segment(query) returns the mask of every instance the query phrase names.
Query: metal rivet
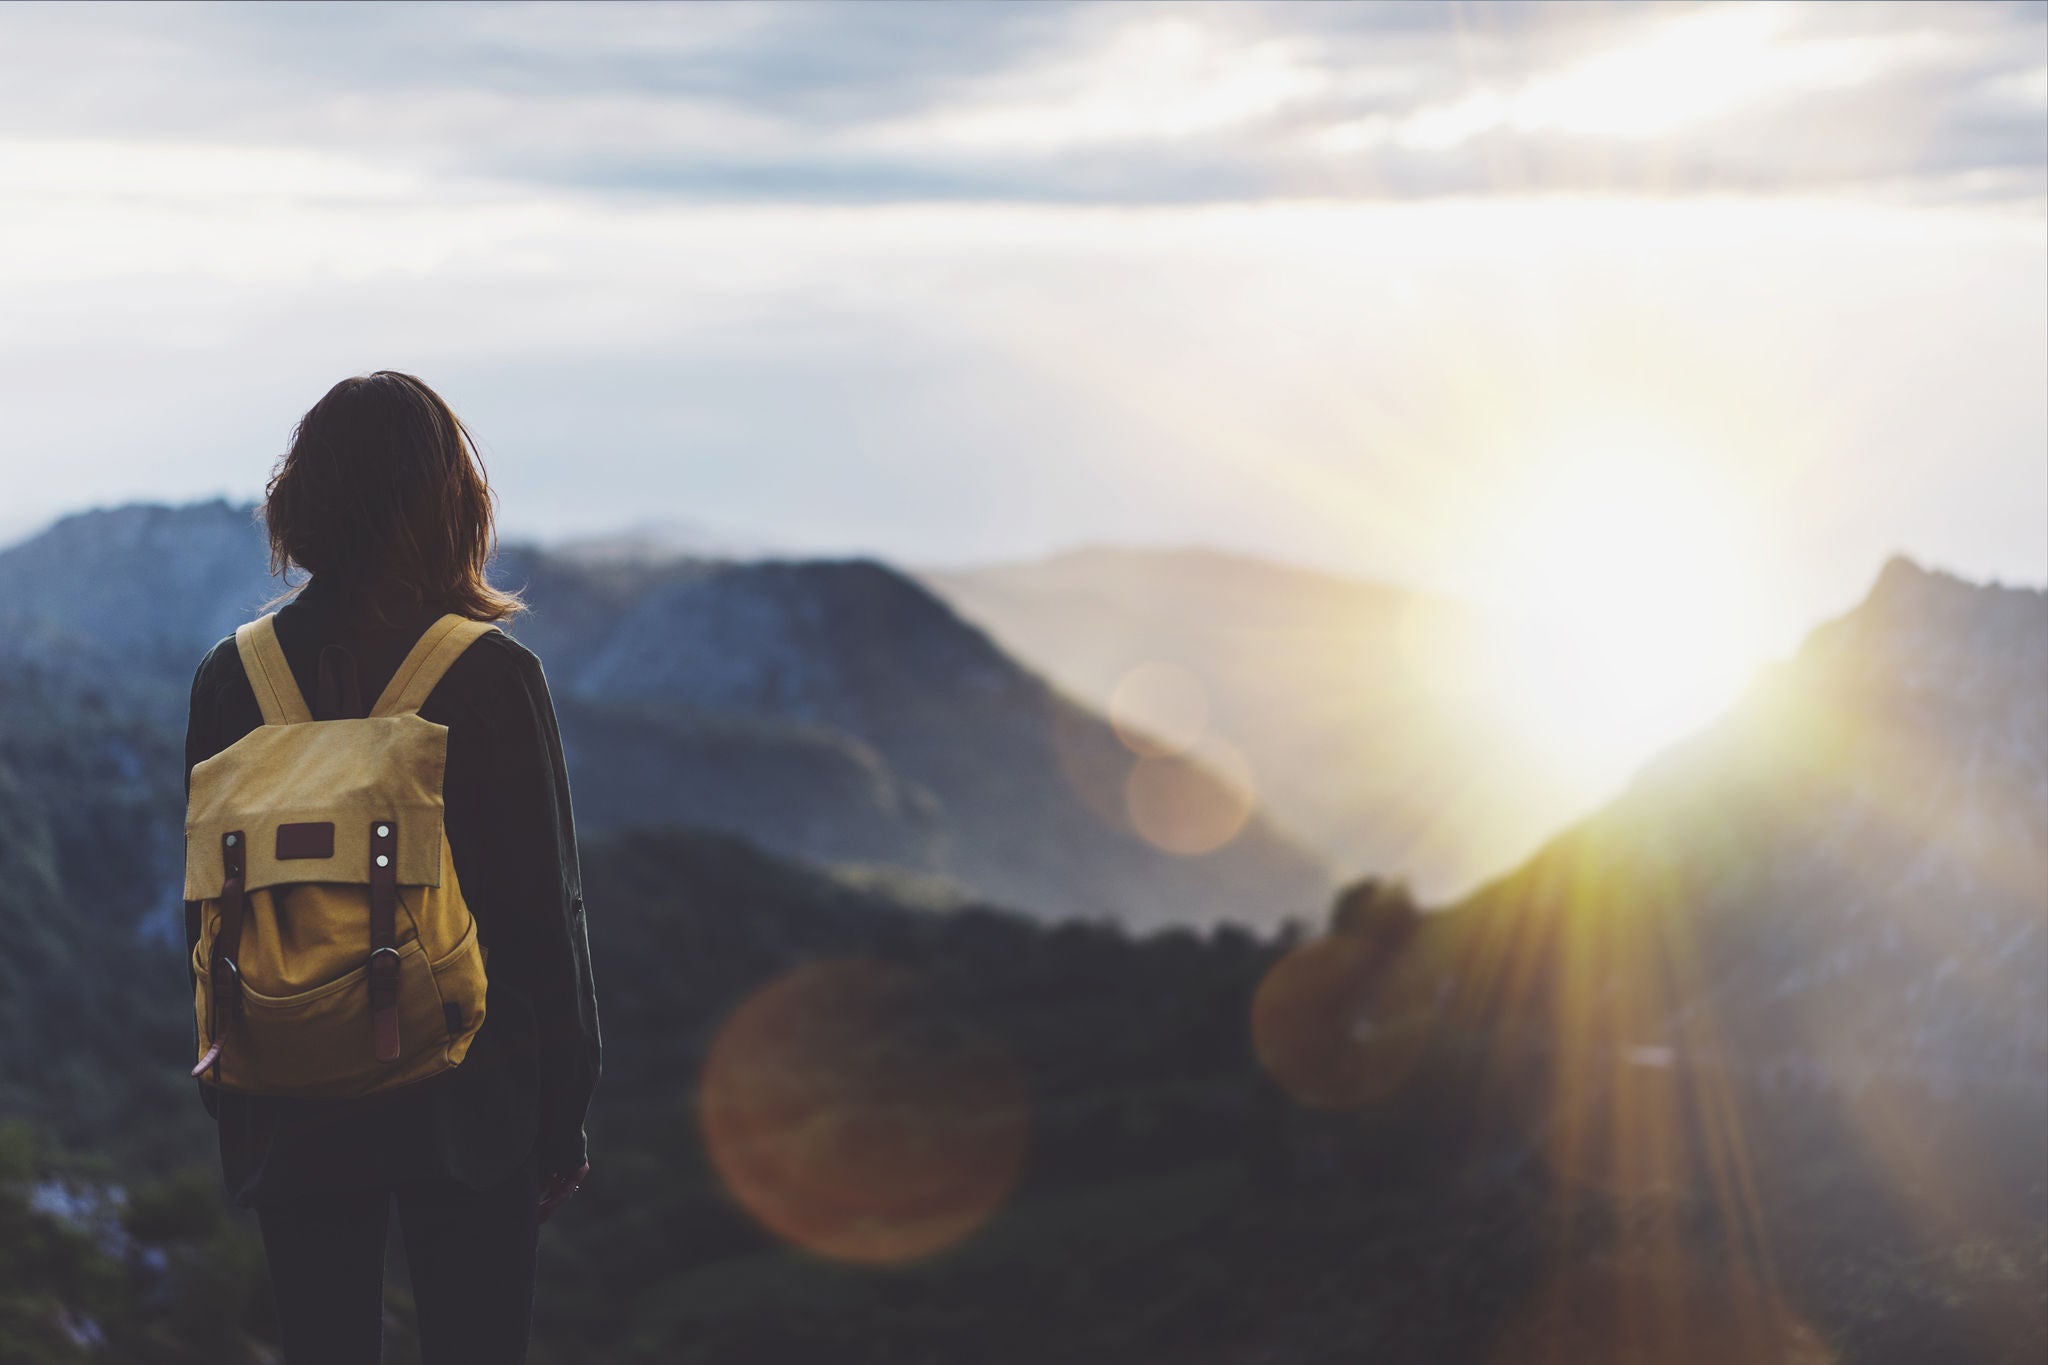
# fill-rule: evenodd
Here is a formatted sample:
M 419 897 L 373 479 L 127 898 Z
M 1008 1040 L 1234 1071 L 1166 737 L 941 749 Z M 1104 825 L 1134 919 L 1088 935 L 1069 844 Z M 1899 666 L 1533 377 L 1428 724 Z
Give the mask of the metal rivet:
M 378 838 L 384 838 L 389 836 L 389 828 L 385 825 L 379 825 L 376 831 Z
M 387 856 L 383 855 L 378 855 L 376 859 L 376 865 L 381 868 L 389 865 L 389 860 Z
M 225 843 L 229 846 L 233 846 L 236 842 L 236 836 L 231 834 L 226 836 Z

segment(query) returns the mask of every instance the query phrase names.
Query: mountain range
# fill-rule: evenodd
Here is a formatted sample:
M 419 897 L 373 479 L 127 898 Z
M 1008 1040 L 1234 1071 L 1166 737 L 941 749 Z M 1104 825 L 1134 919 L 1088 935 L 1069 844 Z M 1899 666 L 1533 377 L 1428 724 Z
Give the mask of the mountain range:
M 1171 669 L 1195 698 L 1164 697 L 1157 703 L 1197 707 L 1211 733 L 1244 754 L 1265 808 L 1343 875 L 1399 876 L 1430 902 L 1452 899 L 1512 867 L 1597 799 L 1524 734 L 1467 702 L 1492 624 L 1479 610 L 1450 598 L 1204 548 L 1092 547 L 1038 561 L 918 572 L 934 591 L 1075 697 L 1104 712 L 1127 700 L 1140 723 L 1146 718 L 1145 670 Z
M 1622 795 L 1444 917 L 1471 941 L 1475 988 L 1519 978 L 1552 1019 L 1575 1007 L 1614 1045 L 1690 1049 L 1771 1077 L 1844 1085 L 1871 1074 L 1910 1075 L 1934 1085 L 2039 1088 L 2048 1072 L 2048 595 L 2037 589 L 1974 585 L 1895 557 L 1860 606 L 1813 631 L 1793 658 L 1767 671 L 1728 713 L 1642 770 Z
M 631 824 L 701 826 L 741 834 L 769 850 L 826 862 L 873 864 L 952 884 L 956 899 L 986 899 L 1046 915 L 1110 919 L 1135 927 L 1226 919 L 1262 924 L 1313 910 L 1332 885 L 1327 868 L 1199 762 L 1145 760 L 1099 718 L 1010 657 L 916 582 L 875 561 L 740 561 L 549 552 L 508 545 L 492 565 L 495 580 L 523 591 L 532 607 L 510 629 L 542 657 L 557 702 L 580 822 L 594 833 Z M 189 673 L 204 650 L 278 594 L 251 509 L 219 502 L 179 508 L 133 506 L 79 514 L 0 554 L 0 667 L 57 680 L 80 695 L 118 695 L 161 727 L 178 727 Z M 1234 837 L 1197 850 L 1175 843 L 1172 829 L 1134 824 L 1124 790 L 1138 767 L 1166 791 L 1169 817 L 1237 819 Z
M 1485 1011 L 1528 1009 L 1551 1031 L 1558 1013 L 1577 1009 L 1586 1047 L 1728 1057 L 1777 1080 L 1834 1081 L 1875 1069 L 1954 1086 L 1964 1077 L 2033 1086 L 2048 1067 L 2048 601 L 2042 590 L 1975 584 L 1894 557 L 1856 608 L 1814 630 L 1794 657 L 1768 667 L 1726 714 L 1644 766 L 1621 795 L 1571 821 L 1503 736 L 1478 729 L 1440 702 L 1404 641 L 1483 628 L 1457 603 L 1206 550 L 1093 549 L 1032 563 L 924 575 L 936 590 L 1082 696 L 1108 708 L 1131 671 L 1159 659 L 1186 667 L 1204 686 L 1209 722 L 1250 752 L 1264 802 L 1344 871 L 1406 877 L 1423 890 L 1457 884 L 1515 851 L 1432 922 L 1466 997 Z
M 1347 886 L 1323 935 L 1300 928 L 1329 898 L 1326 865 L 1257 811 L 1216 852 L 1169 852 L 1124 807 L 1147 744 L 1042 678 L 913 580 L 871 561 L 713 560 L 507 547 L 493 570 L 534 604 L 515 629 L 548 663 L 576 785 L 608 1054 L 591 1132 L 603 1175 L 549 1240 L 536 1360 L 893 1359 L 1486 1362 L 2020 1362 L 2040 1359 L 2048 1323 L 2048 592 L 1973 584 L 1894 559 L 1859 606 L 1821 627 L 1722 716 L 1499 876 L 1427 915 L 1382 880 Z M 213 504 L 84 513 L 0 554 L 0 1177 L 0 1359 L 251 1362 L 265 1358 L 259 1252 L 204 1173 L 156 1182 L 205 1158 L 206 1127 L 178 1060 L 189 1041 L 175 918 L 184 691 L 196 657 L 272 592 L 249 509 Z M 867 1039 L 882 1060 L 970 1036 L 1012 1060 L 1028 1105 L 1029 1149 L 1009 1197 L 959 1250 L 889 1272 L 856 1271 L 783 1246 L 740 1213 L 701 1143 L 698 1082 L 720 1031 L 751 998 L 810 966 L 856 960 L 914 974 L 935 1002 L 913 1036 Z M 1253 624 L 1295 571 L 1279 570 L 1241 607 L 1224 588 L 1262 574 L 1235 561 L 1216 567 L 1219 610 Z M 1287 708 L 1278 660 L 1343 651 L 1278 635 L 1243 675 Z M 1303 637 L 1372 592 L 1304 579 Z M 1228 777 L 1185 765 L 1196 811 L 1240 800 Z M 63 1159 L 22 1136 L 21 1118 L 88 1155 Z M 1259 710 L 1211 684 L 1212 722 Z M 1288 768 L 1253 767 L 1266 810 Z M 834 1147 L 856 1175 L 888 1151 Z M 410 1308 L 393 1299 L 401 1361 Z

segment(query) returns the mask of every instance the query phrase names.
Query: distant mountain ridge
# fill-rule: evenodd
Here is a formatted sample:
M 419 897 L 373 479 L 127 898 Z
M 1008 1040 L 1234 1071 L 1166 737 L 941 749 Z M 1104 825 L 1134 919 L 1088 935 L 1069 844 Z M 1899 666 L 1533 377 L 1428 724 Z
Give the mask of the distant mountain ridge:
M 1212 732 L 1246 753 L 1264 804 L 1342 874 L 1405 878 L 1428 900 L 1446 900 L 1513 866 L 1584 808 L 1530 739 L 1462 704 L 1470 679 L 1457 676 L 1457 650 L 1487 633 L 1483 615 L 1466 604 L 1430 594 L 1205 548 L 1149 549 L 1097 546 L 1023 563 L 924 571 L 918 576 L 968 618 L 1084 703 L 1104 710 L 1132 670 L 1162 663 L 1187 670 L 1202 687 Z
M 623 825 L 691 824 L 741 834 L 776 852 L 830 861 L 888 864 L 952 878 L 988 898 L 1042 914 L 1107 918 L 1135 927 L 1231 919 L 1260 924 L 1312 911 L 1330 889 L 1328 871 L 1255 813 L 1228 846 L 1191 858 L 1150 845 L 1116 808 L 1074 788 L 1074 759 L 1113 775 L 1134 760 L 1106 725 L 1020 666 L 920 586 L 875 561 L 754 561 L 559 555 L 508 545 L 492 568 L 496 580 L 523 588 L 533 609 L 510 627 L 543 657 L 560 712 L 580 817 L 596 831 Z M 0 669 L 30 669 L 141 708 L 162 726 L 181 725 L 184 691 L 200 653 L 275 595 L 253 509 L 216 502 L 180 508 L 126 507 L 80 514 L 0 553 Z M 1191 767 L 1177 778 L 1198 795 L 1216 779 Z
M 1524 1005 L 1539 1012 L 1565 1007 L 1571 991 L 1606 992 L 1633 972 L 1635 1003 L 1607 1018 L 1611 1044 L 1669 1044 L 1818 1083 L 1867 1074 L 1913 1075 L 1928 1083 L 2042 1086 L 2048 1067 L 2048 591 L 1972 584 L 1895 557 L 1859 606 L 1813 631 L 1795 657 L 1765 674 L 1733 711 L 1644 769 L 1624 794 L 1443 918 L 1467 943 L 1477 986 L 1506 1008 L 1511 977 L 1537 981 Z
M 1323 938 L 1036 925 L 968 902 L 1059 868 L 1115 909 L 1225 904 L 1302 908 L 1288 859 L 1254 833 L 1234 861 L 1136 849 L 1068 785 L 1076 740 L 1100 763 L 1129 762 L 1115 735 L 899 576 L 872 562 L 576 562 L 513 546 L 497 568 L 536 603 L 519 630 L 548 660 L 577 779 L 608 1060 L 591 1126 L 615 1172 L 553 1244 L 559 1297 L 549 1339 L 654 1358 L 897 1357 L 1153 1359 L 2010 1362 L 2036 1360 L 2047 1337 L 2048 1170 L 2048 592 L 1975 586 L 1895 560 L 1860 606 L 1822 627 L 1720 720 L 1647 766 L 1622 795 L 1474 894 L 1393 936 L 1342 912 Z M 190 1025 L 170 890 L 177 859 L 179 707 L 198 648 L 179 633 L 239 619 L 269 592 L 245 508 L 97 513 L 52 542 L 0 551 L 0 713 L 1 1112 L 107 1151 L 118 1179 L 190 1165 L 210 1135 L 180 1060 Z M 945 1011 L 876 1048 L 981 1029 L 1019 1059 L 1031 1095 L 1029 1169 L 995 1219 L 955 1252 L 879 1274 L 788 1251 L 747 1221 L 699 1147 L 702 1059 L 738 1003 L 790 971 L 852 955 L 916 971 Z M 133 1183 L 135 1240 L 84 1262 L 71 1241 L 14 1239 L 15 1291 L 127 1285 L 157 1337 L 218 1343 L 260 1293 L 260 1252 L 190 1239 L 188 1213 L 218 1204 L 206 1173 L 169 1197 Z M 597 831 L 651 814 L 916 870 L 914 905 L 885 870 L 797 867 L 746 839 L 683 829 Z M 1 1122 L 0 1214 L 42 1235 L 17 1132 Z M 77 1321 L 119 1323 L 111 1292 L 83 1291 L 99 1318 L 16 1314 L 73 1346 Z M 1330 1103 L 1289 1083 L 1321 1074 L 1362 1089 Z M 836 1147 L 873 1150 L 873 1131 L 852 1122 Z M 181 524 L 209 549 L 176 567 Z M 197 594 L 157 612 L 157 583 Z M 263 1359 L 202 1344 L 190 1358 Z M 1174 875 L 1213 880 L 1186 903 Z
M 267 541 L 247 508 L 216 501 L 181 507 L 139 504 L 87 511 L 60 519 L 42 532 L 0 550 L 0 655 L 70 668 L 85 660 L 95 666 L 116 656 L 139 661 L 145 671 L 175 670 L 182 663 L 189 683 L 193 641 L 216 641 L 255 613 L 280 587 L 266 575 Z

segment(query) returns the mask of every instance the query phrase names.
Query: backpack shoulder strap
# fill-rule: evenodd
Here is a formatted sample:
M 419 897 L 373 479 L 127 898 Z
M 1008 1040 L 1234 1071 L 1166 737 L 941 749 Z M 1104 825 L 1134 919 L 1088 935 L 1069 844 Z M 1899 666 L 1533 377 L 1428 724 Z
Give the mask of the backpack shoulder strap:
M 238 627 L 235 636 L 238 652 L 259 706 L 264 726 L 311 722 L 312 716 L 286 661 L 275 632 L 274 612 Z
M 396 671 L 369 714 L 373 717 L 386 718 L 417 712 L 454 661 L 479 637 L 497 628 L 494 623 L 476 621 L 448 613 L 427 628 Z

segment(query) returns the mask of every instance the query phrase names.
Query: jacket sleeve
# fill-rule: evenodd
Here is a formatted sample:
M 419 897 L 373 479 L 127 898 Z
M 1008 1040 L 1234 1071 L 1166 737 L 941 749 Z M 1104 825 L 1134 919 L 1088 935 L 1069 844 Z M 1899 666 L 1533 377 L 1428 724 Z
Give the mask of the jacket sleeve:
M 537 1157 L 543 1173 L 573 1173 L 587 1158 L 585 1118 L 601 1068 L 601 1043 L 569 786 L 553 704 L 539 660 L 524 648 L 513 648 L 519 685 L 499 691 L 490 708 L 489 752 L 482 766 L 489 775 L 489 974 L 508 973 L 530 998 L 535 1016 L 538 1076 Z
M 217 753 L 220 748 L 215 712 L 208 683 L 212 653 L 200 663 L 195 673 L 188 705 L 188 721 L 185 742 L 185 792 L 189 801 L 192 770 L 196 765 Z M 183 902 L 186 939 L 187 999 L 196 991 L 196 974 L 190 965 L 201 934 L 201 902 L 187 900 Z M 206 1083 L 194 1080 L 208 1115 L 217 1117 L 217 1095 Z M 198 1056 L 198 1029 L 195 1015 L 193 1026 L 193 1042 L 187 1058 Z

